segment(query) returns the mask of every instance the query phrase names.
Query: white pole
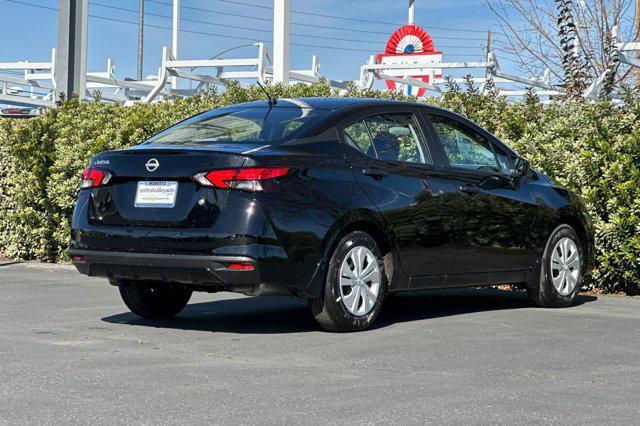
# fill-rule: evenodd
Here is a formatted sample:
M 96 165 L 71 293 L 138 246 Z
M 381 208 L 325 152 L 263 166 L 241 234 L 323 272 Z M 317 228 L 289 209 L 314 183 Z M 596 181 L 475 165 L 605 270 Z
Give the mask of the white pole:
M 175 60 L 179 59 L 179 35 L 180 27 L 179 29 L 180 21 L 180 0 L 173 0 L 173 9 L 172 42 L 172 53 Z M 178 88 L 178 76 L 174 77 L 172 84 L 174 90 Z
M 414 16 L 415 18 L 414 9 L 414 4 L 415 0 L 409 0 L 409 4 L 408 21 L 409 24 L 412 25 L 414 24 Z
M 289 81 L 290 59 L 290 28 L 291 0 L 274 0 L 274 50 L 273 79 L 274 83 L 281 83 L 288 86 Z

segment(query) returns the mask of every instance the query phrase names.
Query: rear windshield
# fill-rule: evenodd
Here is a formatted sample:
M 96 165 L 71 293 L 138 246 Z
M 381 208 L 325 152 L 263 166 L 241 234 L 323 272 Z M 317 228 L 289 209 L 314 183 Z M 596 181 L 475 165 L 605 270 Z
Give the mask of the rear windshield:
M 206 113 L 193 117 L 170 128 L 149 139 L 145 144 L 160 145 L 191 145 L 199 146 L 223 142 L 230 143 L 272 143 L 288 139 L 295 131 L 316 118 L 324 115 L 329 111 L 304 108 L 247 108 L 245 109 L 229 109 Z

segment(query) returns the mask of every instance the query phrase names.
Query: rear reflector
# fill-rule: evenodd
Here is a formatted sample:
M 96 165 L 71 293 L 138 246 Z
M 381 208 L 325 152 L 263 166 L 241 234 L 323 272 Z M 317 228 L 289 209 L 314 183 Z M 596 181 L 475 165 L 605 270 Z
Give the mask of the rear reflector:
M 82 189 L 93 188 L 103 186 L 108 184 L 111 179 L 112 175 L 105 171 L 98 169 L 87 167 L 84 171 L 82 175 L 81 186 Z
M 236 263 L 228 265 L 227 269 L 231 270 L 242 271 L 253 271 L 254 267 L 251 263 L 247 262 L 239 262 L 241 263 Z
M 85 257 L 83 256 L 72 256 L 71 260 L 74 262 L 83 262 L 85 261 Z
M 227 169 L 215 170 L 194 175 L 194 179 L 203 186 L 224 189 L 237 189 L 256 192 L 263 190 L 262 181 L 281 177 L 288 173 L 290 169 L 281 167 L 275 168 L 256 168 L 234 169 Z

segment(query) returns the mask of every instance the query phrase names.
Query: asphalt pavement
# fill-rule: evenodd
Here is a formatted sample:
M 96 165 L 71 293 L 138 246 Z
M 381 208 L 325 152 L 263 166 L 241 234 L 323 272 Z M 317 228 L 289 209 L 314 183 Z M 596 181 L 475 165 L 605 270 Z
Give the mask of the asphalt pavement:
M 104 280 L 84 277 L 70 267 L 0 262 L 0 424 L 177 424 L 277 424 L 288 423 L 425 424 L 551 423 L 572 424 L 640 424 L 640 299 L 581 295 L 575 307 L 549 310 L 531 307 L 523 293 L 488 290 L 454 290 L 401 296 L 388 300 L 374 328 L 361 333 L 339 334 L 320 331 L 303 299 L 276 297 L 249 298 L 233 294 L 195 294 L 189 306 L 175 319 L 166 321 L 143 320 L 128 312 L 117 291 Z

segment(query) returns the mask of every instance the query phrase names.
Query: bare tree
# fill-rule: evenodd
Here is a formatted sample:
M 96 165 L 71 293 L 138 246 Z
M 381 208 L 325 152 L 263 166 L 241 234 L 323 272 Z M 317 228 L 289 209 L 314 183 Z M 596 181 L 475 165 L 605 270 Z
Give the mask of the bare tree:
M 585 82 L 605 73 L 605 90 L 610 91 L 613 86 L 626 80 L 630 73 L 629 67 L 618 66 L 612 33 L 613 27 L 617 25 L 626 40 L 635 39 L 633 20 L 632 0 L 486 0 L 488 5 L 499 19 L 501 28 L 498 39 L 494 45 L 497 50 L 509 54 L 515 61 L 516 68 L 525 73 L 532 75 L 540 75 L 548 67 L 554 79 L 565 87 L 575 91 L 581 90 L 584 86 Z

